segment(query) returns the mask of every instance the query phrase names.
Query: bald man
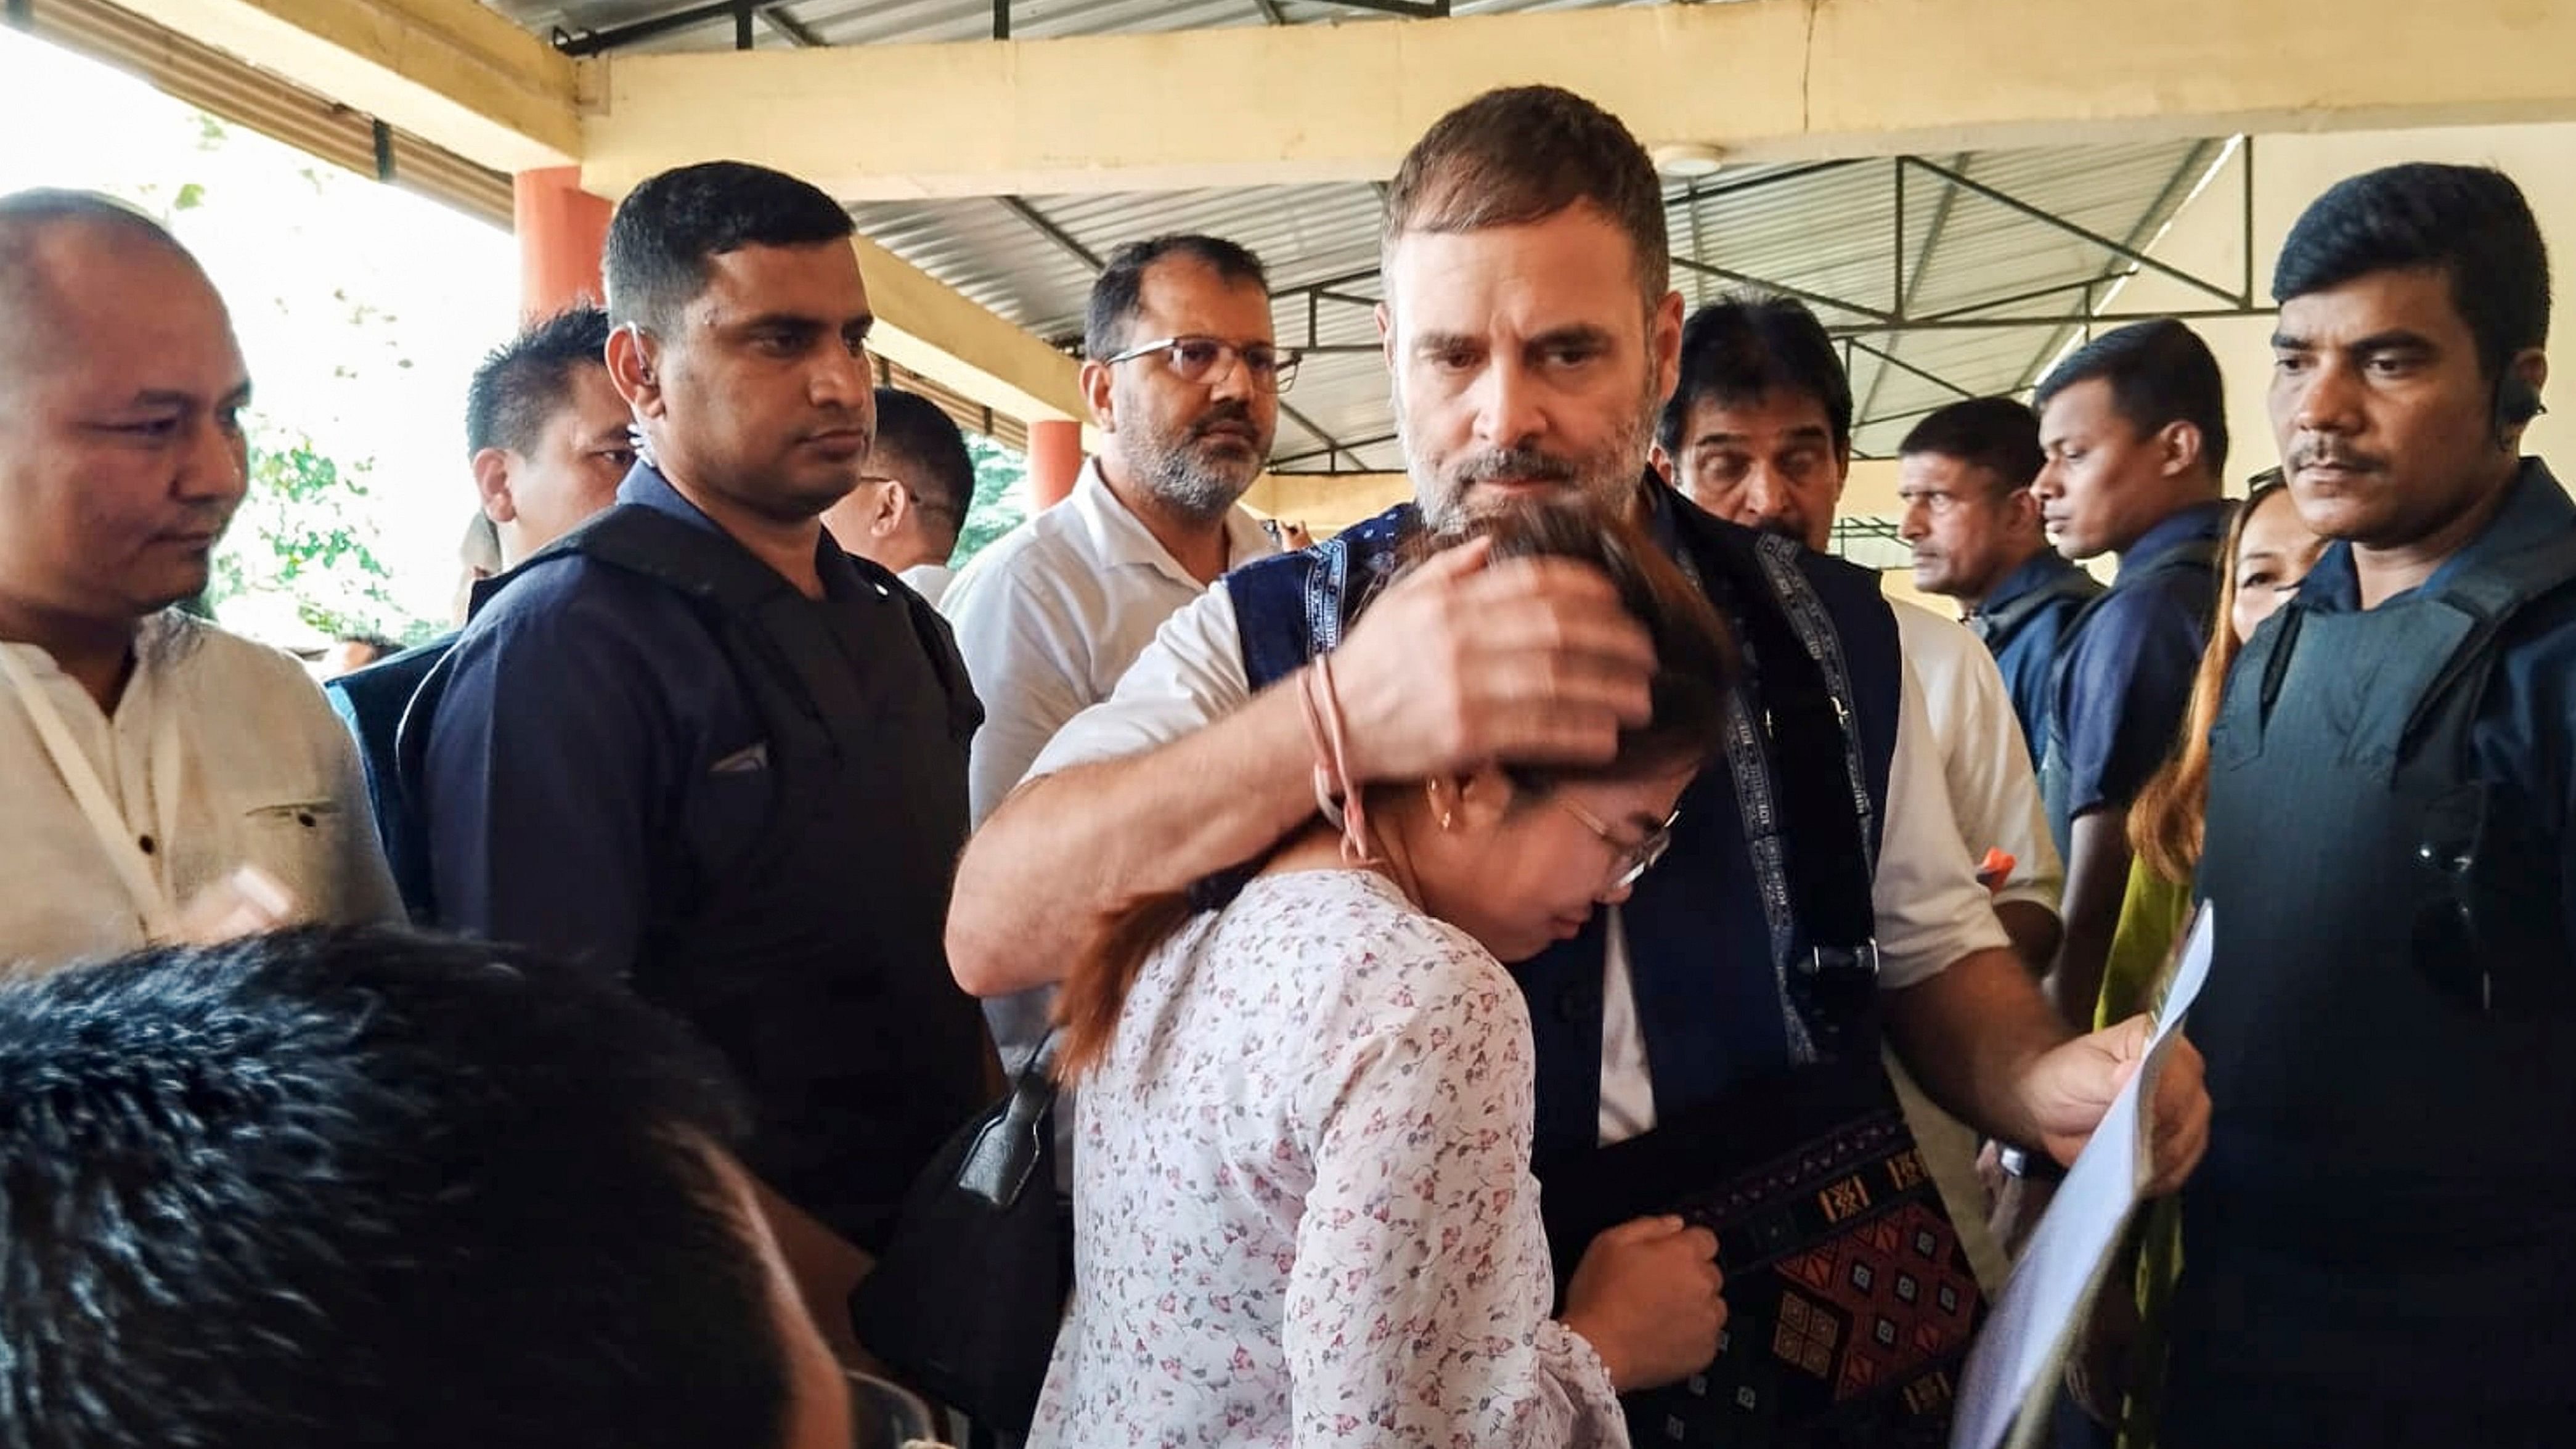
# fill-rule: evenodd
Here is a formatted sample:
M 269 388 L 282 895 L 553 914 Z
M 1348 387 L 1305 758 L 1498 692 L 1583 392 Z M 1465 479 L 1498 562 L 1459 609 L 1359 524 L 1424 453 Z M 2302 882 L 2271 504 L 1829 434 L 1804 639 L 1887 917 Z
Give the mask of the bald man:
M 229 634 L 171 607 L 205 590 L 211 553 L 246 491 L 247 455 L 241 420 L 252 390 L 225 307 L 196 261 L 153 220 L 87 192 L 35 191 L 0 196 L 0 820 L 0 974 L 202 933 L 216 915 L 233 921 L 394 919 L 399 909 L 371 826 L 353 747 L 296 659 Z

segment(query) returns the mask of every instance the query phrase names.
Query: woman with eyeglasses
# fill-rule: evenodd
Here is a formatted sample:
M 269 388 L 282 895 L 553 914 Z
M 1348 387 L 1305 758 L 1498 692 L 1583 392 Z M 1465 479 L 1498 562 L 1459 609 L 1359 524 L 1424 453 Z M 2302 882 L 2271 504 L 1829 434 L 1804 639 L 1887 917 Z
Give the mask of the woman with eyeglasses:
M 1499 762 L 1467 776 L 1373 785 L 1334 799 L 1342 732 L 1327 661 L 1280 687 L 1305 689 L 1322 805 L 1219 909 L 1199 910 L 1180 897 L 1141 903 L 1076 967 L 1059 996 L 1059 1072 L 1078 1084 L 1076 1287 L 1037 1416 L 1032 1445 L 1626 1444 L 1618 1393 L 1677 1380 L 1710 1361 L 1725 1317 L 1712 1235 L 1674 1219 L 1642 1219 L 1603 1235 L 1576 1269 L 1561 1321 L 1549 1318 L 1553 1278 L 1530 1169 L 1534 1094 L 1531 1028 L 1521 992 L 1502 967 L 1576 933 L 1597 906 L 1617 903 L 1664 851 L 1678 799 L 1717 738 L 1732 646 L 1704 599 L 1642 536 L 1602 514 L 1549 507 L 1482 519 L 1430 548 L 1489 539 L 1493 562 L 1564 556 L 1600 567 L 1653 639 L 1659 660 L 1650 721 L 1624 733 L 1614 762 L 1578 772 Z
M 2197 672 L 2178 752 L 2143 789 L 2126 823 L 2134 855 L 2121 915 L 2107 960 L 2096 1023 L 2114 1023 L 2153 1009 L 2164 968 L 2191 910 L 2192 883 L 2201 853 L 2211 757 L 2210 736 L 2234 661 L 2258 628 L 2289 602 L 2327 542 L 2307 526 L 2275 469 L 2260 476 L 2232 522 L 2221 551 L 2217 614 L 2228 626 L 2214 631 Z M 2078 1396 L 2101 1418 L 2119 1428 L 2122 1449 L 2148 1449 L 2155 1441 L 2163 1353 L 2160 1323 L 2180 1262 L 2179 1200 L 2168 1197 L 2150 1206 L 2140 1230 L 2134 1337 L 2126 1351 L 2125 1405 L 2122 1383 L 2087 1381 L 2102 1359 L 2076 1365 Z M 2106 1293 L 2116 1313 L 2128 1304 Z

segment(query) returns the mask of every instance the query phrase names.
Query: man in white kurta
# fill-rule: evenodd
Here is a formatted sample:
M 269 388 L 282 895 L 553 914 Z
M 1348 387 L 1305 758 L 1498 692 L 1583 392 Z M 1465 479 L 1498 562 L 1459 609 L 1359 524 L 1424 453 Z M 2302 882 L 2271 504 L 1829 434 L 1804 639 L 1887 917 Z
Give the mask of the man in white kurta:
M 30 192 L 0 198 L 0 821 L 0 971 L 41 969 L 202 929 L 210 892 L 255 866 L 249 921 L 396 919 L 400 913 L 373 830 L 352 746 L 311 681 L 293 660 L 172 610 L 205 589 L 211 552 L 247 487 L 242 419 L 250 388 L 223 304 L 193 260 L 156 223 L 109 200 L 80 193 Z

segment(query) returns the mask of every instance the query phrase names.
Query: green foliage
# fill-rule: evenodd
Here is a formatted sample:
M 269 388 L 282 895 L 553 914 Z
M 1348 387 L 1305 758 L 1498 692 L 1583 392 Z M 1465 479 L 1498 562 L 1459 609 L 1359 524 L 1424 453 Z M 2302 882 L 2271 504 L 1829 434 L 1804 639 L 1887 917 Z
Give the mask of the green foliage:
M 981 433 L 968 432 L 965 439 L 976 470 L 976 488 L 951 559 L 951 566 L 961 569 L 983 548 L 1022 522 L 1027 512 L 1026 459 Z
M 439 632 L 438 623 L 411 615 L 389 589 L 390 572 L 373 551 L 367 462 L 345 466 L 315 450 L 309 438 L 287 430 L 262 425 L 252 447 L 249 492 L 216 558 L 208 602 L 219 616 L 257 600 L 290 600 L 296 619 L 325 638 L 377 633 L 409 644 L 423 641 Z

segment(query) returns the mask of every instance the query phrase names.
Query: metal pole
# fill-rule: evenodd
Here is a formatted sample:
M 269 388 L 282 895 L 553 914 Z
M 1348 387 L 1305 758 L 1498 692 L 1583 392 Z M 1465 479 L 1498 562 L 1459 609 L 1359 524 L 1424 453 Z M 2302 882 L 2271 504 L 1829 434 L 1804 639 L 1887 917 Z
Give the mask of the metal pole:
M 2243 270 L 2241 301 L 2248 309 L 2256 305 L 2255 282 L 2255 251 L 2256 241 L 2255 218 L 2254 157 L 2255 137 L 2249 133 L 2241 136 L 2240 153 L 2242 180 Z

